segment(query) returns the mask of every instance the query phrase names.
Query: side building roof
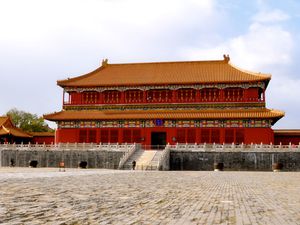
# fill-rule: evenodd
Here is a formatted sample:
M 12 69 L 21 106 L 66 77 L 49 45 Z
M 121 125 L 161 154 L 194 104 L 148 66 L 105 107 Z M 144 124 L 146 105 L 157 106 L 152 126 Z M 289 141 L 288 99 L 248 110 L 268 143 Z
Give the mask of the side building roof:
M 108 64 L 107 61 L 103 61 L 102 66 L 91 72 L 81 76 L 57 81 L 57 84 L 62 87 L 85 87 L 108 86 L 120 86 L 143 85 L 170 85 L 187 84 L 222 83 L 229 83 L 262 82 L 268 83 L 271 78 L 271 74 L 256 73 L 240 69 L 232 65 L 229 61 L 229 56 L 224 56 L 224 60 L 204 61 L 167 62 L 136 63 L 120 64 Z
M 0 117 L 0 136 L 3 135 L 10 135 L 8 134 L 18 137 L 29 138 L 33 137 L 31 135 L 25 132 L 19 128 L 15 127 L 11 121 L 12 120 L 8 117 Z

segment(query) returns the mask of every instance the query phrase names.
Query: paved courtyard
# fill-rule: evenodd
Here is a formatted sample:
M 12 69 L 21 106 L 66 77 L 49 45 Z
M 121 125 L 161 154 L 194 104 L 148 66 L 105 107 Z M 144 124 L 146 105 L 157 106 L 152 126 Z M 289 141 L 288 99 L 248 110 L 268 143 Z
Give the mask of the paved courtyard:
M 244 172 L 210 172 L 188 171 L 151 172 L 104 170 L 85 170 L 69 169 L 65 172 L 58 172 L 58 169 L 0 168 L 0 224 L 70 224 L 74 225 L 87 224 L 200 224 L 300 224 L 300 173 Z

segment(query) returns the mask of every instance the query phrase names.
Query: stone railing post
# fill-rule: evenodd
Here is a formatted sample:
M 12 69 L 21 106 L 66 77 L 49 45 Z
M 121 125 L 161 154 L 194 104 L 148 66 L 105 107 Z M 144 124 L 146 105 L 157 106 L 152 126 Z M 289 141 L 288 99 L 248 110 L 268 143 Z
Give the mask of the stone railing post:
M 163 151 L 158 163 L 158 170 L 169 170 L 170 168 L 170 163 L 169 165 L 170 157 L 170 148 L 171 148 L 169 144 L 170 143 L 168 143 Z
M 270 150 L 273 150 L 273 144 L 274 143 L 270 142 Z

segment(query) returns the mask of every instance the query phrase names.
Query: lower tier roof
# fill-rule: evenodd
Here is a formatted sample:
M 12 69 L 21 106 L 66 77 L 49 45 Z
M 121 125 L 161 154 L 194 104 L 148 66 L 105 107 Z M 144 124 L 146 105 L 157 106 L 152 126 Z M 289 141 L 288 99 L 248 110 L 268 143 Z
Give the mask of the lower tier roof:
M 79 120 L 112 120 L 119 119 L 117 120 L 130 119 L 248 119 L 273 119 L 273 123 L 284 116 L 284 112 L 278 110 L 262 109 L 221 109 L 219 110 L 129 110 L 125 111 L 117 110 L 105 110 L 101 111 L 97 110 L 69 110 L 57 112 L 50 114 L 44 115 L 44 118 L 51 121 Z

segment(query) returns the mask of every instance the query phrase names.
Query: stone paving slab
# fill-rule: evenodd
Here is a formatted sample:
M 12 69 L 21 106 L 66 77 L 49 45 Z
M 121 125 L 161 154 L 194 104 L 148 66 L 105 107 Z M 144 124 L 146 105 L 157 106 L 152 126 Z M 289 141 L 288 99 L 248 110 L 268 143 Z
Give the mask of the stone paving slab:
M 60 172 L 55 168 L 48 169 L 44 168 L 33 169 L 27 168 L 0 168 L 0 224 L 10 225 L 25 224 L 73 225 L 90 224 L 172 224 L 176 225 L 191 224 L 276 224 L 284 225 L 289 224 L 300 224 L 300 173 L 246 172 L 213 172 L 191 171 L 135 171 L 67 169 L 67 172 Z

